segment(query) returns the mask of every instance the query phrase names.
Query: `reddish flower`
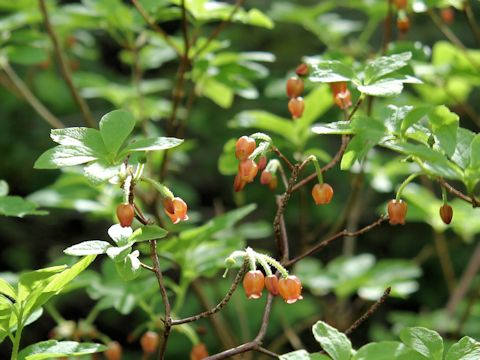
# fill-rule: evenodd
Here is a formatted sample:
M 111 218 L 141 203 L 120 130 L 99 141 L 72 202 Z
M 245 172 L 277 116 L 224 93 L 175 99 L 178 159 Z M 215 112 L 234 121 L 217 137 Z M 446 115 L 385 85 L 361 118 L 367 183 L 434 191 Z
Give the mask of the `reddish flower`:
M 198 343 L 193 346 L 193 347 L 190 354 L 190 360 L 201 360 L 209 356 L 207 349 L 204 343 Z
M 273 295 L 275 296 L 279 294 L 279 281 L 276 275 L 270 275 L 266 277 L 265 278 L 265 286 L 268 291 Z
M 286 87 L 286 92 L 288 97 L 290 98 L 294 98 L 298 97 L 303 93 L 304 89 L 304 84 L 303 80 L 297 77 L 292 77 L 287 80 Z
M 290 275 L 286 278 L 281 278 L 278 283 L 278 289 L 281 296 L 288 304 L 292 304 L 299 300 L 304 299 L 301 295 L 302 285 L 300 281 L 295 275 Z
M 334 82 L 330 83 L 330 85 L 333 96 L 334 103 L 340 108 L 343 109 L 350 107 L 352 105 L 351 100 L 351 95 L 347 87 L 347 82 L 341 81 L 343 82 Z
M 305 76 L 309 74 L 309 69 L 307 64 L 303 63 L 296 68 L 296 74 L 299 76 Z
M 105 356 L 107 360 L 120 360 L 122 356 L 122 346 L 116 341 L 112 341 L 107 345 L 107 349 L 104 353 Z
M 316 184 L 312 189 L 312 196 L 316 205 L 322 205 L 330 203 L 334 193 L 333 189 L 329 184 L 323 183 L 321 184 Z
M 164 200 L 165 212 L 172 221 L 174 225 L 181 221 L 185 221 L 189 219 L 187 212 L 187 205 L 184 200 L 178 197 L 174 197 L 176 198 Z M 165 206 L 165 204 L 166 203 L 169 205 Z
M 410 27 L 410 22 L 407 16 L 403 18 L 398 18 L 397 21 L 397 29 L 403 34 L 407 33 Z
M 394 0 L 395 6 L 396 6 L 398 10 L 406 9 L 408 5 L 408 0 Z
M 446 204 L 445 204 L 440 207 L 439 212 L 441 218 L 444 223 L 448 225 L 449 224 L 451 223 L 453 215 L 453 209 L 450 205 Z
M 246 182 L 242 180 L 239 174 L 238 173 L 235 177 L 234 182 L 234 191 L 237 192 L 242 191 L 246 184 Z
M 387 208 L 389 219 L 389 223 L 393 225 L 395 225 L 399 224 L 404 225 L 405 223 L 405 219 L 407 211 L 407 203 L 401 200 L 399 200 L 393 199 L 395 200 L 390 200 L 387 206 Z
M 148 331 L 143 334 L 143 335 L 140 340 L 141 345 L 142 349 L 145 354 L 151 354 L 155 352 L 159 344 L 159 338 L 158 334 L 152 331 Z
M 236 158 L 240 160 L 241 161 L 245 160 L 252 154 L 256 147 L 256 143 L 254 139 L 246 136 L 241 136 L 237 141 L 235 147 L 235 152 Z
M 264 185 L 268 185 L 271 181 L 273 177 L 272 173 L 266 170 L 264 170 L 261 175 L 260 179 L 260 183 Z
M 339 82 L 333 82 L 329 83 L 334 99 L 339 92 L 345 92 L 347 89 L 347 82 L 343 81 Z
M 445 23 L 449 25 L 453 23 L 454 22 L 455 14 L 454 10 L 450 7 L 446 8 L 443 8 L 440 13 L 442 19 Z
M 262 272 L 258 270 L 251 270 L 245 274 L 243 281 L 243 286 L 245 290 L 246 295 L 248 299 L 259 299 L 262 295 L 262 291 L 264 287 L 265 283 L 264 276 Z
M 278 178 L 275 176 L 274 175 L 268 185 L 268 186 L 271 191 L 274 191 L 276 188 L 278 184 Z
M 134 206 L 128 203 L 118 204 L 116 211 L 116 214 L 120 224 L 123 227 L 128 227 L 132 224 L 134 216 Z
M 240 180 L 241 180 L 248 183 L 252 182 L 257 174 L 258 170 L 258 167 L 256 163 L 251 159 L 248 159 L 241 161 L 238 167 L 238 175 L 240 176 Z
M 261 155 L 258 161 L 258 170 L 260 171 L 264 170 L 267 164 L 268 159 L 266 158 L 268 157 Z
M 304 101 L 302 97 L 299 97 L 295 98 L 291 98 L 288 104 L 288 109 L 294 119 L 300 118 L 302 115 L 304 111 Z

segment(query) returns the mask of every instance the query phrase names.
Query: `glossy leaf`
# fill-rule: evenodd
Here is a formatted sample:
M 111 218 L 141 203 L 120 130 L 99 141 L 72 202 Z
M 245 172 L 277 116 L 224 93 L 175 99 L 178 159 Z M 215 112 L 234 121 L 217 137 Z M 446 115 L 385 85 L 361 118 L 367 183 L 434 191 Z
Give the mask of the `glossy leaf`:
M 125 153 L 143 151 L 156 151 L 169 149 L 177 146 L 181 144 L 184 140 L 170 137 L 158 137 L 155 138 L 140 139 L 128 145 L 122 150 L 122 154 Z
M 18 360 L 38 360 L 47 359 L 64 356 L 80 356 L 104 351 L 108 348 L 102 344 L 88 343 L 80 343 L 72 341 L 64 341 L 48 340 L 31 345 L 22 350 L 18 355 Z
M 438 333 L 432 330 L 426 328 L 420 327 L 412 327 L 403 329 L 400 333 L 400 338 L 405 345 L 429 359 L 436 360 L 441 360 L 443 357 L 443 340 Z
M 96 240 L 90 240 L 92 241 L 87 241 L 71 246 L 64 250 L 64 254 L 75 256 L 81 256 L 99 254 L 104 254 L 111 245 L 110 243 L 104 241 Z
M 472 338 L 467 336 L 462 337 L 457 343 L 453 344 L 447 352 L 445 360 L 475 360 L 480 358 L 480 343 Z
M 382 77 L 402 68 L 407 66 L 408 62 L 412 56 L 411 52 L 404 52 L 404 53 L 389 55 L 391 56 L 382 56 L 374 60 L 367 65 L 365 69 L 365 84 L 371 84 L 375 82 Z
M 311 63 L 312 72 L 308 79 L 313 82 L 321 82 L 328 83 L 335 82 L 350 81 L 355 78 L 355 74 L 350 66 L 348 66 L 339 61 L 333 60 L 329 61 L 321 61 L 317 63 Z
M 135 126 L 135 120 L 131 114 L 123 110 L 115 110 L 103 116 L 100 122 L 100 133 L 104 143 L 109 153 L 116 155 L 122 144 L 131 133 Z
M 352 346 L 350 341 L 345 334 L 341 333 L 336 329 L 322 321 L 319 321 L 312 327 L 312 331 L 316 340 L 317 340 L 323 349 L 334 360 L 349 360 L 351 356 Z
M 34 169 L 55 169 L 63 167 L 77 165 L 89 162 L 98 159 L 98 156 L 89 148 L 82 146 L 69 146 L 59 145 L 44 152 L 36 161 L 34 165 Z
M 147 225 L 141 227 L 134 231 L 132 235 L 130 236 L 129 241 L 139 242 L 158 239 L 164 238 L 168 233 L 168 231 L 156 225 Z
M 353 357 L 352 360 L 425 360 L 425 357 L 410 349 L 403 344 L 399 342 L 395 341 L 384 341 L 380 342 L 373 342 L 366 345 L 360 348 Z

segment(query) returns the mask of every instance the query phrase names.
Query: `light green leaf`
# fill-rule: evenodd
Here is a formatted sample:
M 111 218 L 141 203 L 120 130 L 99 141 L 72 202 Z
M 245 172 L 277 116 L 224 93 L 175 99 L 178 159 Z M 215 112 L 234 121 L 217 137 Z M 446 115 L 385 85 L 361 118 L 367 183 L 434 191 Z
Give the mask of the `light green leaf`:
M 400 80 L 393 78 L 383 78 L 373 83 L 366 85 L 360 85 L 356 88 L 363 93 L 372 96 L 384 97 L 388 97 L 397 95 L 401 93 L 403 89 L 403 84 Z
M 307 351 L 303 350 L 299 350 L 284 354 L 279 357 L 280 360 L 310 360 L 310 355 Z
M 336 329 L 322 321 L 318 321 L 312 328 L 312 331 L 316 340 L 319 342 L 322 347 L 333 360 L 349 360 L 351 357 L 352 346 L 350 341 L 345 334 L 341 333 Z
M 128 240 L 131 241 L 139 242 L 158 239 L 163 238 L 168 234 L 168 231 L 156 225 L 147 225 L 142 227 L 135 230 Z
M 233 102 L 234 93 L 232 88 L 222 83 L 211 77 L 203 77 L 196 87 L 196 91 L 198 95 L 208 97 L 218 105 L 224 108 L 230 108 Z
M 350 81 L 355 78 L 355 74 L 350 66 L 347 66 L 339 61 L 333 60 L 331 61 L 323 61 L 316 63 L 311 64 L 312 71 L 310 77 L 309 75 L 309 80 L 313 82 L 321 82 L 328 83 L 335 82 Z
M 73 166 L 89 162 L 98 159 L 97 155 L 94 154 L 92 150 L 83 146 L 69 146 L 59 145 L 46 151 L 38 158 L 34 165 L 34 169 L 55 169 L 67 166 Z
M 128 145 L 122 150 L 122 154 L 126 154 L 131 152 L 144 151 L 156 151 L 169 149 L 177 146 L 181 144 L 185 140 L 171 137 L 159 137 L 155 138 L 140 139 Z
M 114 262 L 119 263 L 123 262 L 126 257 L 128 256 L 131 251 L 131 248 L 134 242 L 130 242 L 125 245 L 121 246 L 118 247 L 114 246 L 109 247 L 106 251 L 106 253 Z
M 352 360 L 426 360 L 423 356 L 405 346 L 405 345 L 397 341 L 383 341 L 381 342 L 376 342 L 370 343 L 360 348 L 353 357 Z
M 400 338 L 404 344 L 429 359 L 436 360 L 441 360 L 443 357 L 443 349 L 444 347 L 443 340 L 438 333 L 432 330 L 422 327 L 411 327 L 409 328 L 404 328 L 400 333 Z
M 356 161 L 361 161 L 365 158 L 368 153 L 384 136 L 383 132 L 375 131 L 373 129 L 370 131 L 362 131 L 356 134 L 347 146 L 341 160 L 341 170 L 345 171 L 350 169 Z
M 107 156 L 107 151 L 105 145 L 99 131 L 95 129 L 83 127 L 69 127 L 71 128 L 59 129 L 52 129 L 50 135 L 53 141 L 54 141 L 61 145 L 70 146 L 82 146 L 88 148 L 92 150 L 92 154 L 99 156 Z
M 327 123 L 323 123 L 314 124 L 311 129 L 314 133 L 319 134 L 353 134 L 354 132 L 351 122 L 347 121 L 340 121 L 338 122 Z
M 399 133 L 404 120 L 406 116 L 412 112 L 413 106 L 402 106 L 398 107 L 394 105 L 388 105 L 388 116 L 385 120 L 385 125 L 387 129 L 388 129 L 390 133 L 395 134 Z
M 471 144 L 476 134 L 467 129 L 462 128 L 458 128 L 457 133 L 456 148 L 454 153 L 452 156 L 452 160 L 463 169 L 467 168 L 469 166 L 471 157 Z
M 28 272 L 23 274 L 19 276 L 18 291 L 18 300 L 20 301 L 24 300 L 28 296 L 30 292 L 39 287 L 43 287 L 50 279 L 58 273 L 65 270 L 67 266 L 65 264 L 60 266 L 55 266 L 41 269 L 34 271 Z
M 96 240 L 92 240 L 90 241 L 85 241 L 67 248 L 64 251 L 65 254 L 75 256 L 81 256 L 99 254 L 104 254 L 111 245 L 110 243 L 104 241 Z
M 14 288 L 5 280 L 1 278 L 0 279 L 0 294 L 3 294 L 7 296 L 12 299 L 16 299 L 16 292 Z
M 420 106 L 422 107 L 417 107 L 411 110 L 405 117 L 401 125 L 401 130 L 402 134 L 405 134 L 409 127 L 421 120 L 430 111 L 432 107 L 430 106 Z
M 469 167 L 472 168 L 480 168 L 480 134 L 476 134 L 471 143 L 470 149 L 470 163 Z
M 125 257 L 124 261 L 114 263 L 118 273 L 125 281 L 129 281 L 137 278 L 140 274 L 140 263 L 137 256 L 132 253 Z
M 107 181 L 118 174 L 120 169 L 120 165 L 113 165 L 115 166 L 108 165 L 105 161 L 96 161 L 84 167 L 84 174 L 91 184 L 98 185 Z
M 467 336 L 461 338 L 458 342 L 451 346 L 446 356 L 445 360 L 476 360 L 480 358 L 480 343 L 472 338 Z
M 21 351 L 18 356 L 18 360 L 36 360 L 49 359 L 64 356 L 80 356 L 104 351 L 107 349 L 104 345 L 93 343 L 80 343 L 72 341 L 63 341 L 49 340 L 30 345 Z
M 404 53 L 389 55 L 391 56 L 383 56 L 376 59 L 368 64 L 365 69 L 365 84 L 371 84 L 375 82 L 382 77 L 406 66 L 411 58 L 413 53 L 409 52 L 404 52 Z
M 5 196 L 7 195 L 9 191 L 9 187 L 7 182 L 3 180 L 0 180 L 0 196 Z
M 434 108 L 428 113 L 428 117 L 430 121 L 432 126 L 432 130 L 439 142 L 441 147 L 445 152 L 448 156 L 452 156 L 455 151 L 456 147 L 457 134 L 457 130 L 459 126 L 459 119 L 458 115 L 452 112 L 445 106 L 441 105 Z
M 28 215 L 45 215 L 49 212 L 37 210 L 38 205 L 30 201 L 24 199 L 18 196 L 4 196 L 0 198 L 0 215 L 22 217 Z
M 229 122 L 229 126 L 236 128 L 256 128 L 268 132 L 273 132 L 284 137 L 285 139 L 296 142 L 295 129 L 291 121 L 268 112 L 260 110 L 251 110 L 249 111 L 244 111 L 238 114 L 233 120 Z
M 115 110 L 103 116 L 100 122 L 100 132 L 107 150 L 112 154 L 116 155 L 121 146 L 133 130 L 135 126 L 135 120 L 131 114 L 124 110 Z

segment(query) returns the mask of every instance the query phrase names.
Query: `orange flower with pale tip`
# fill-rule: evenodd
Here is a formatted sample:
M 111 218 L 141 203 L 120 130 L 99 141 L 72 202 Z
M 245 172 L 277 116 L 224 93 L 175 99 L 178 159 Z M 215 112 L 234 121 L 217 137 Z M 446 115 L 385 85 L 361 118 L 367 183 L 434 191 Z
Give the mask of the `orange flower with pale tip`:
M 189 219 L 187 212 L 188 207 L 184 200 L 178 197 L 171 199 L 165 199 L 164 202 L 165 212 L 170 219 L 172 220 L 173 224 L 177 224 L 181 221 L 185 221 Z

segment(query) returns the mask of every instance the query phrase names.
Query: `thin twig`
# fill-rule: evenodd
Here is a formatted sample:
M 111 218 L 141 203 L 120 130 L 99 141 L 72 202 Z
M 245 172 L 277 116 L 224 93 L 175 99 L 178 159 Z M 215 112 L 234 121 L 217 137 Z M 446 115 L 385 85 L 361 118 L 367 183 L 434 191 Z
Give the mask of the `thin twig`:
M 464 272 L 459 283 L 450 297 L 446 306 L 446 311 L 449 316 L 453 316 L 454 313 L 458 305 L 465 296 L 473 280 L 480 269 L 480 244 L 477 244 L 474 251 Z
M 81 111 L 85 122 L 88 127 L 96 128 L 96 124 L 93 118 L 89 107 L 85 100 L 79 94 L 73 82 L 71 71 L 69 65 L 68 65 L 63 52 L 61 48 L 58 36 L 53 27 L 50 21 L 49 15 L 46 7 L 45 0 L 39 0 L 39 6 L 44 20 L 44 24 L 52 43 L 57 60 L 60 66 L 61 71 L 73 98 Z
M 447 182 L 442 178 L 437 179 L 441 186 L 442 186 L 448 191 L 455 196 L 469 203 L 474 207 L 480 207 L 480 201 L 473 197 L 470 197 L 464 194 L 460 191 L 455 188 Z
M 480 28 L 476 21 L 475 16 L 473 12 L 471 4 L 469 0 L 467 0 L 463 2 L 464 10 L 468 22 L 476 41 L 476 45 L 480 47 Z
M 181 52 L 177 45 L 175 44 L 165 31 L 152 20 L 146 11 L 143 7 L 138 1 L 139 0 L 132 0 L 133 5 L 135 6 L 137 10 L 151 28 L 159 34 L 170 47 L 172 47 L 179 57 L 181 56 Z
M 388 0 L 388 6 L 387 15 L 384 22 L 384 35 L 382 47 L 382 54 L 385 55 L 387 51 L 388 46 L 391 40 L 392 28 L 392 20 L 393 16 L 392 5 L 392 0 Z
M 428 7 L 427 12 L 434 23 L 449 41 L 453 43 L 456 47 L 462 51 L 470 63 L 478 70 L 480 67 L 478 63 L 468 54 L 468 49 L 458 37 L 453 33 L 449 27 L 445 25 L 434 10 Z
M 0 64 L 0 68 L 3 68 L 6 74 L 16 89 L 23 97 L 32 107 L 48 124 L 54 128 L 65 128 L 65 125 L 45 107 L 35 95 L 30 91 L 28 87 L 9 64 L 6 60 L 5 62 Z
M 351 334 L 354 331 L 366 320 L 376 312 L 381 305 L 385 302 L 389 295 L 391 291 L 391 287 L 388 287 L 384 292 L 381 298 L 376 301 L 367 311 L 351 325 L 344 333 L 347 335 Z
M 304 258 L 317 252 L 321 250 L 327 246 L 333 241 L 337 239 L 346 236 L 354 237 L 352 236 L 358 236 L 365 233 L 378 226 L 388 219 L 386 216 L 382 215 L 379 219 L 368 225 L 354 232 L 349 232 L 346 230 L 344 230 L 317 244 L 306 251 L 302 254 L 282 264 L 287 267 L 294 264 Z
M 278 155 L 280 159 L 284 161 L 291 171 L 292 169 L 293 171 L 294 166 L 289 160 L 289 159 L 284 156 L 278 148 L 272 145 L 272 150 Z
M 232 11 L 226 20 L 225 20 L 218 25 L 213 31 L 201 48 L 200 48 L 196 51 L 192 57 L 192 59 L 197 59 L 200 54 L 208 48 L 208 47 L 214 39 L 216 39 L 223 30 L 232 20 L 234 16 L 239 9 L 243 4 L 245 0 L 237 0 Z
M 273 358 L 279 358 L 279 355 L 274 352 L 270 351 L 269 350 L 264 348 L 260 346 L 254 349 L 254 350 L 261 353 L 265 354 Z
M 173 326 L 195 321 L 212 315 L 219 311 L 228 303 L 243 277 L 247 269 L 247 262 L 244 262 L 243 266 L 241 267 L 236 276 L 229 290 L 223 299 L 213 308 L 196 315 L 181 319 L 176 320 L 172 320 L 172 324 Z

